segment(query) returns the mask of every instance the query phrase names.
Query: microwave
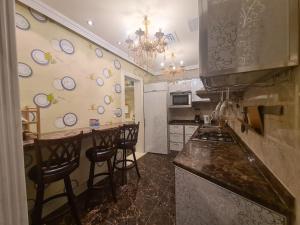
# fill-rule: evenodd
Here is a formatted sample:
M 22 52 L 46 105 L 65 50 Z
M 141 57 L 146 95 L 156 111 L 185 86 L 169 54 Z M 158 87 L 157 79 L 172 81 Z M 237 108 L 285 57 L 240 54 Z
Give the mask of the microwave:
M 170 102 L 169 107 L 172 108 L 185 108 L 192 107 L 192 93 L 190 92 L 172 92 L 174 93 L 170 93 Z

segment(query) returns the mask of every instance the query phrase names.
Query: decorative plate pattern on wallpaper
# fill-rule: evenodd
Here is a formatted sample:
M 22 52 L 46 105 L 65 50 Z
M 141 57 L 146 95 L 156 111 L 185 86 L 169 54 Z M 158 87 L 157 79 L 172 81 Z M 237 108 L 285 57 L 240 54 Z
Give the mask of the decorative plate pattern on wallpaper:
M 104 80 L 102 78 L 98 77 L 97 79 L 96 77 L 96 82 L 98 86 L 102 87 L 104 84 Z
M 111 104 L 112 100 L 113 100 L 111 96 L 107 95 L 105 95 L 104 98 L 105 105 L 106 104 L 108 105 Z
M 29 8 L 29 10 L 32 16 L 38 21 L 43 23 L 47 22 L 47 17 L 39 12 L 31 8 Z
M 100 48 L 96 48 L 95 51 L 95 53 L 98 58 L 102 58 L 103 57 L 103 53 L 101 49 Z
M 114 62 L 114 67 L 118 70 L 122 69 L 121 68 L 121 64 L 119 60 L 117 59 L 115 59 Z
M 114 85 L 114 89 L 116 93 L 121 93 L 122 91 L 121 85 L 117 83 L 117 84 Z
M 54 122 L 54 126 L 59 129 L 62 129 L 66 127 L 66 125 L 65 125 L 62 117 L 57 117 Z
M 43 51 L 39 49 L 34 49 L 33 51 L 32 49 L 31 56 L 34 61 L 35 62 L 40 65 L 47 65 L 49 64 L 49 60 L 46 57 L 46 53 Z
M 70 76 L 66 76 L 62 78 L 61 81 L 62 87 L 66 90 L 71 91 L 75 89 L 76 88 L 76 84 L 75 80 L 71 77 Z
M 121 117 L 122 115 L 122 109 L 120 108 L 116 108 L 114 111 L 114 115 L 117 117 Z
M 18 75 L 23 78 L 27 78 L 31 76 L 32 76 L 33 72 L 31 67 L 28 64 L 20 62 L 18 64 Z
M 22 30 L 29 30 L 30 28 L 30 24 L 28 20 L 22 15 L 18 13 L 16 13 L 15 18 L 16 27 Z
M 59 43 L 61 50 L 67 54 L 74 54 L 75 50 L 74 46 L 71 41 L 70 41 L 66 39 L 61 39 L 59 42 Z
M 75 113 L 71 113 L 70 111 L 70 113 L 66 113 L 63 117 L 63 121 L 66 126 L 71 127 L 76 125 L 78 121 L 77 115 Z
M 105 113 L 105 109 L 104 106 L 98 106 L 97 110 L 98 114 L 102 115 L 103 114 Z
M 51 105 L 51 101 L 49 99 L 48 95 L 44 93 L 40 93 L 36 94 L 33 98 L 33 100 L 34 104 L 38 106 L 38 107 L 45 108 L 49 107 Z
M 111 71 L 109 69 L 105 68 L 104 68 L 102 72 L 104 77 L 107 79 L 109 79 L 112 75 L 111 76 Z

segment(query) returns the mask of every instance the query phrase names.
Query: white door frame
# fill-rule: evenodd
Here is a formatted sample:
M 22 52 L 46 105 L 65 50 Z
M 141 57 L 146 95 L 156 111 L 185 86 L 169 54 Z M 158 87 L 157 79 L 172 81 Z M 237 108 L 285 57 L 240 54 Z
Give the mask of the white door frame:
M 1 0 L 0 3 L 0 141 L 1 145 L 0 150 L 0 176 L 1 180 L 0 185 L 0 225 L 28 225 L 28 216 L 26 190 L 25 173 L 22 134 L 22 130 L 20 106 L 19 85 L 17 70 L 16 38 L 15 31 L 15 1 L 9 0 Z
M 134 90 L 135 118 L 135 122 L 140 122 L 139 139 L 137 146 L 137 151 L 142 152 L 144 152 L 144 100 L 144 82 L 142 78 L 134 74 L 124 71 L 122 71 L 121 76 L 121 85 L 122 89 L 121 104 L 122 112 L 125 112 L 125 77 L 128 77 L 138 82 L 134 82 Z M 122 122 L 126 121 L 125 117 L 125 113 L 122 113 Z

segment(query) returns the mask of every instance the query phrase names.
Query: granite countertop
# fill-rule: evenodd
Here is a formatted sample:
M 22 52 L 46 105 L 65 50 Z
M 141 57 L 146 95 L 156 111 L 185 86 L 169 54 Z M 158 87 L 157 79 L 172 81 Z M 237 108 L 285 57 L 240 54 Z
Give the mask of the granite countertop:
M 197 122 L 194 121 L 196 120 L 172 120 L 168 122 L 170 123 L 168 124 L 173 125 L 194 125 L 198 126 L 203 125 L 203 121 Z
M 84 135 L 85 136 L 89 136 L 92 132 L 92 128 L 88 127 L 84 127 L 86 128 L 79 128 L 61 131 L 46 133 L 42 134 L 40 138 L 43 139 L 53 139 L 62 138 L 70 136 L 73 136 L 79 134 L 82 130 Z M 121 126 L 125 124 L 130 124 L 133 122 L 126 122 L 124 123 L 117 123 L 105 125 L 102 125 L 98 128 L 94 128 L 97 130 L 103 130 L 117 127 Z M 29 149 L 34 146 L 34 141 L 32 138 L 31 140 L 27 140 L 23 141 L 23 144 L 24 150 Z
M 231 133 L 237 143 L 225 143 L 206 141 L 200 141 L 190 140 L 184 147 L 174 160 L 174 164 L 206 179 L 216 184 L 234 192 L 268 208 L 285 215 L 289 218 L 293 217 L 294 205 L 294 198 L 283 186 L 259 159 L 254 154 L 233 132 L 230 128 L 225 128 L 224 130 Z M 198 128 L 204 130 L 205 132 L 205 128 Z

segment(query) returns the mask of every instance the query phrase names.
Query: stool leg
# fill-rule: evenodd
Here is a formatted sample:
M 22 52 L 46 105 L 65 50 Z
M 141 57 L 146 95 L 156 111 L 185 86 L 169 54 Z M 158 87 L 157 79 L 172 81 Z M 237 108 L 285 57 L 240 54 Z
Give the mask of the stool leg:
M 35 205 L 33 209 L 32 215 L 32 225 L 41 225 L 42 223 L 42 210 L 43 206 L 44 190 L 44 185 L 45 184 L 41 183 L 37 185 L 36 196 Z
M 95 162 L 91 162 L 90 164 L 90 168 L 89 177 L 87 184 L 88 189 L 87 190 L 87 195 L 85 203 L 85 208 L 87 208 L 89 201 L 93 185 L 94 178 Z
M 68 201 L 71 208 L 71 211 L 75 220 L 75 222 L 77 225 L 81 225 L 81 223 L 78 209 L 76 205 L 75 196 L 73 192 L 73 191 L 70 178 L 68 175 L 64 180 L 65 185 L 66 189 L 66 192 L 68 197 Z
M 116 168 L 116 163 L 118 151 L 118 149 L 117 149 L 114 156 L 113 163 L 113 171 L 114 173 L 114 169 Z
M 126 174 L 127 176 L 126 171 L 126 149 L 123 149 L 123 154 L 122 169 L 122 182 L 123 186 L 125 184 L 127 180 L 126 177 L 127 177 Z
M 141 177 L 140 174 L 137 163 L 135 152 L 135 148 L 133 148 L 132 151 L 133 156 L 136 170 L 137 174 L 139 178 Z
M 109 174 L 109 178 L 111 187 L 112 195 L 115 202 L 117 201 L 116 197 L 115 186 L 114 188 L 113 174 L 113 170 L 111 162 L 111 160 L 107 160 L 107 165 Z

